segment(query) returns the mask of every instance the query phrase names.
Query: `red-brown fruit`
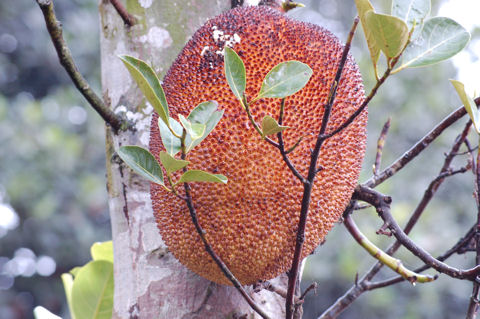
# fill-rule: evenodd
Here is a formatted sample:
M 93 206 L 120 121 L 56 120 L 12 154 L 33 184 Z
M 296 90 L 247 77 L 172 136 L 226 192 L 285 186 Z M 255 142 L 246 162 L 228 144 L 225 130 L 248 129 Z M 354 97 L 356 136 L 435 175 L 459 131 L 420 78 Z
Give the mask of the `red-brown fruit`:
M 306 87 L 286 100 L 284 124 L 292 128 L 284 131 L 287 150 L 301 137 L 305 138 L 296 150 L 290 154 L 290 159 L 301 173 L 306 176 L 310 159 L 310 153 L 321 125 L 323 110 L 343 49 L 337 38 L 328 31 L 318 26 L 293 20 L 278 11 L 264 7 L 247 7 L 230 10 L 210 20 L 193 35 L 168 72 L 163 83 L 172 117 L 185 116 L 202 101 L 216 100 L 225 113 L 219 124 L 209 136 L 189 154 L 190 168 L 227 175 L 228 185 L 213 183 L 191 183 L 193 200 L 202 226 L 212 247 L 243 285 L 275 277 L 290 268 L 294 249 L 303 189 L 302 185 L 286 166 L 278 150 L 262 140 L 249 122 L 246 113 L 230 90 L 225 77 L 222 50 L 228 44 L 240 55 L 246 66 L 247 84 L 246 95 L 250 101 L 260 89 L 264 77 L 275 64 L 289 60 L 297 60 L 308 64 L 313 70 L 313 75 Z M 348 203 L 357 181 L 365 149 L 367 114 L 365 110 L 350 126 L 324 143 L 318 163 L 323 169 L 318 173 L 312 193 L 303 257 L 311 253 L 337 221 Z M 151 193 L 154 213 L 163 239 L 176 258 L 194 272 L 212 281 L 223 284 L 230 284 L 205 250 L 191 220 L 185 202 L 152 183 Z M 327 131 L 331 131 L 345 121 L 365 99 L 361 76 L 353 59 L 349 57 L 345 66 Z M 258 124 L 265 115 L 278 117 L 280 99 L 263 99 L 252 105 L 252 113 Z M 163 148 L 160 138 L 155 114 L 152 124 L 150 150 L 157 155 Z

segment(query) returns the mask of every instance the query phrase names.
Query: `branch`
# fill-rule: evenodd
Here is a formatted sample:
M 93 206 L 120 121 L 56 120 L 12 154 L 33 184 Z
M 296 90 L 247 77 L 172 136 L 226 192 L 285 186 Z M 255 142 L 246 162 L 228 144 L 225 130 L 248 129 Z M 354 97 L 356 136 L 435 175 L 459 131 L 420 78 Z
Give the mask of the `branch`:
M 94 109 L 104 120 L 116 132 L 122 128 L 124 124 L 123 120 L 107 107 L 99 96 L 95 94 L 95 93 L 79 71 L 73 60 L 71 53 L 66 43 L 63 38 L 61 24 L 57 19 L 54 11 L 53 2 L 50 0 L 36 0 L 37 3 L 42 11 L 49 34 L 54 45 L 61 64 L 67 72 L 76 87 Z
M 475 229 L 475 236 L 474 236 L 476 251 L 476 266 L 480 265 L 480 148 L 477 151 L 477 157 L 475 173 L 476 181 L 476 190 L 477 212 L 477 223 Z M 480 286 L 479 282 L 473 282 L 473 289 L 468 308 L 467 313 L 467 318 L 476 318 L 478 310 L 479 302 Z
M 124 22 L 124 24 L 130 27 L 136 24 L 136 20 L 134 16 L 130 14 L 119 0 L 110 0 L 110 2 L 114 7 Z
M 317 139 L 314 149 L 311 155 L 310 164 L 306 183 L 304 183 L 304 189 L 298 226 L 295 249 L 291 268 L 289 274 L 288 288 L 286 302 L 286 319 L 292 319 L 294 312 L 294 295 L 298 276 L 305 237 L 305 231 L 312 190 L 315 177 L 318 171 L 317 163 L 321 147 L 326 138 L 324 137 L 329 119 L 332 106 L 335 98 L 338 85 L 341 79 L 342 72 L 347 59 L 353 37 L 359 21 L 358 15 L 354 21 L 351 29 L 340 60 L 335 78 L 332 84 L 328 100 L 324 110 L 324 114 L 321 127 Z
M 250 297 L 241 284 L 228 267 L 215 252 L 212 247 L 208 242 L 205 236 L 205 232 L 199 223 L 197 216 L 196 210 L 194 206 L 192 197 L 191 196 L 189 183 L 184 183 L 185 196 L 185 200 L 193 223 L 199 236 L 201 239 L 205 247 L 205 249 L 209 254 L 225 276 L 229 279 L 253 310 L 257 312 L 262 318 L 266 319 L 270 319 L 268 315 L 262 311 L 251 297 Z M 186 159 L 185 144 L 185 140 L 186 132 L 184 129 L 181 140 L 181 151 L 182 149 L 181 157 L 182 161 Z M 188 168 L 184 168 L 183 171 L 186 172 Z
M 451 149 L 445 158 L 444 162 L 437 177 L 431 182 L 425 191 L 423 196 L 419 203 L 410 217 L 404 229 L 405 234 L 409 234 L 415 225 L 440 186 L 442 184 L 446 177 L 453 175 L 454 172 L 450 169 L 450 166 L 459 149 L 462 144 L 466 139 L 471 126 L 471 121 L 468 121 L 465 126 L 462 132 L 456 140 Z M 388 249 L 388 253 L 392 254 L 400 247 L 400 243 L 397 241 Z M 458 172 L 465 172 L 466 170 L 461 170 Z
M 300 174 L 294 165 L 290 160 L 288 156 L 288 151 L 285 150 L 284 142 L 283 138 L 283 134 L 281 131 L 277 134 L 278 142 L 278 146 L 277 148 L 279 149 L 283 159 L 286 164 L 292 172 L 296 178 L 297 177 L 300 180 L 302 184 L 306 184 L 306 179 Z M 281 101 L 280 114 L 279 112 L 278 124 L 281 125 L 283 124 L 284 112 L 285 103 L 285 99 L 284 97 Z M 292 147 L 294 147 L 300 143 L 301 139 L 299 139 L 299 141 Z
M 334 318 L 337 316 L 352 303 L 363 293 L 369 290 L 370 281 L 373 279 L 383 266 L 380 262 L 376 262 L 365 274 L 362 278 L 358 281 L 341 297 L 336 300 L 319 318 Z M 428 204 L 433 197 L 436 191 L 446 177 L 439 179 L 437 178 L 431 182 L 424 194 L 422 199 L 407 223 L 404 231 L 408 234 L 416 223 Z M 461 134 L 456 140 L 450 151 L 447 155 L 441 168 L 439 176 L 449 169 L 451 162 L 458 152 L 461 145 L 465 142 L 471 123 L 468 122 Z M 397 241 L 386 250 L 387 254 L 392 255 L 400 247 L 400 243 Z M 422 270 L 416 270 L 416 272 L 420 272 Z M 462 110 L 458 109 L 455 113 Z M 358 207 L 357 203 L 354 207 Z
M 355 198 L 369 203 L 376 207 L 377 212 L 399 242 L 406 248 L 425 263 L 434 269 L 453 278 L 475 281 L 478 274 L 480 274 L 480 265 L 470 269 L 464 270 L 460 270 L 450 266 L 433 257 L 421 247 L 416 245 L 400 227 L 394 219 L 390 212 L 390 205 L 392 201 L 391 197 L 382 194 L 372 189 L 361 186 L 356 188 L 354 195 Z
M 389 66 L 383 75 L 376 83 L 369 94 L 364 101 L 356 111 L 352 114 L 350 116 L 347 120 L 334 130 L 328 134 L 327 134 L 322 138 L 327 139 L 339 133 L 353 122 L 367 106 L 376 94 L 378 90 L 389 76 L 394 66 L 398 60 L 396 57 L 395 60 L 391 66 Z
M 318 283 L 314 282 L 308 287 L 307 287 L 300 297 L 299 299 L 303 302 L 303 301 L 307 295 L 311 290 L 313 290 L 315 295 L 317 294 Z
M 399 274 L 405 279 L 414 285 L 416 282 L 423 283 L 430 282 L 436 280 L 438 276 L 433 277 L 426 275 L 421 275 L 406 268 L 400 260 L 392 257 L 381 250 L 381 249 L 377 247 L 371 242 L 368 239 L 358 228 L 354 222 L 351 216 L 352 209 L 350 208 L 349 212 L 344 215 L 344 224 L 349 232 L 360 245 L 371 255 L 380 262 Z
M 391 118 L 389 118 L 382 128 L 380 135 L 377 142 L 377 149 L 374 166 L 373 167 L 373 173 L 375 176 L 379 174 L 380 167 L 383 150 L 385 143 L 386 136 L 388 133 L 389 127 L 390 129 Z
M 460 106 L 437 125 L 426 135 L 411 148 L 387 168 L 381 172 L 378 176 L 373 176 L 362 185 L 372 188 L 378 185 L 398 172 L 407 164 L 430 145 L 437 137 L 443 133 L 443 131 L 455 123 L 455 122 L 466 114 L 465 106 Z M 480 96 L 475 99 L 476 106 L 480 106 Z
M 475 226 L 473 226 L 455 245 L 437 258 L 438 260 L 442 261 L 446 260 L 454 254 L 459 254 L 464 253 L 465 248 L 469 243 L 475 234 Z M 404 281 L 404 277 L 399 276 L 381 281 L 366 284 L 367 290 L 372 290 L 389 286 Z M 414 270 L 416 272 L 422 272 L 431 268 L 429 265 L 424 265 Z

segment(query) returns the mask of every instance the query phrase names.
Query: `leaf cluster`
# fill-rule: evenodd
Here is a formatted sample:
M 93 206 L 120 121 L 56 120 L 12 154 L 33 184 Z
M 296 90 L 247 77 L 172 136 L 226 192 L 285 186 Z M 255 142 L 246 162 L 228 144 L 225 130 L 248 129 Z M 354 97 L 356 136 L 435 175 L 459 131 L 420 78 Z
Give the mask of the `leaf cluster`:
M 270 70 L 262 81 L 262 85 L 258 93 L 251 101 L 247 101 L 245 94 L 246 86 L 246 72 L 244 63 L 235 51 L 229 47 L 225 47 L 224 65 L 226 78 L 231 90 L 247 113 L 251 122 L 260 135 L 264 138 L 269 135 L 279 133 L 289 127 L 280 125 L 271 115 L 266 115 L 262 120 L 261 128 L 256 124 L 251 115 L 250 110 L 250 106 L 255 102 L 264 98 L 279 98 L 283 99 L 296 93 L 302 89 L 309 81 L 313 73 L 312 69 L 307 64 L 293 60 L 280 63 L 275 66 Z
M 381 51 L 385 56 L 389 66 L 397 59 L 401 58 L 399 65 L 390 73 L 394 74 L 406 68 L 423 67 L 448 59 L 462 50 L 470 40 L 470 34 L 459 24 L 450 18 L 442 17 L 428 17 L 431 7 L 430 0 L 393 0 L 391 14 L 385 14 L 377 13 L 369 0 L 355 0 L 360 19 L 365 35 L 376 77 L 378 78 L 377 67 Z
M 201 103 L 186 117 L 181 114 L 178 115 L 178 121 L 170 116 L 168 103 L 163 89 L 155 72 L 147 63 L 131 56 L 124 55 L 120 57 L 147 100 L 158 114 L 158 125 L 162 142 L 166 150 L 159 153 L 160 164 L 148 150 L 138 146 L 123 146 L 116 152 L 128 166 L 141 176 L 154 183 L 161 185 L 168 191 L 176 193 L 175 187 L 180 183 L 191 182 L 212 182 L 227 183 L 227 178 L 220 174 L 212 174 L 199 170 L 187 170 L 187 166 L 191 163 L 186 159 L 187 154 L 196 146 L 200 144 L 213 130 L 225 112 L 217 110 L 218 106 L 217 101 L 208 101 Z M 172 174 L 180 170 L 185 171 L 175 183 L 172 179 Z M 174 157 L 181 151 L 181 159 Z M 166 177 L 165 181 L 163 170 L 165 169 Z

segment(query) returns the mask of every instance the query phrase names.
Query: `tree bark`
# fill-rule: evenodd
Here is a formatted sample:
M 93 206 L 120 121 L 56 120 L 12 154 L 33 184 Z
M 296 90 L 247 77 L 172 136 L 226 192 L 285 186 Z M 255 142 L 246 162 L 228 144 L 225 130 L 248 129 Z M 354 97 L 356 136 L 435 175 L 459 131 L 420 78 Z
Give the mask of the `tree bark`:
M 131 172 L 119 159 L 115 152 L 121 145 L 137 145 L 148 148 L 152 107 L 147 104 L 117 55 L 126 54 L 138 57 L 153 65 L 161 78 L 193 32 L 209 18 L 230 7 L 232 0 L 195 0 L 185 1 L 163 0 L 127 0 L 126 10 L 135 16 L 137 23 L 128 28 L 108 0 L 99 0 L 103 99 L 117 113 L 121 113 L 133 123 L 133 129 L 115 135 L 107 126 L 106 135 L 107 172 L 109 203 L 114 249 L 114 274 L 115 286 L 113 318 L 258 318 L 234 287 L 218 285 L 198 276 L 187 269 L 176 260 L 162 241 L 153 216 L 148 182 Z M 284 318 L 284 299 L 268 291 L 253 293 L 250 288 L 253 297 L 272 318 Z M 286 290 L 286 275 L 271 281 Z

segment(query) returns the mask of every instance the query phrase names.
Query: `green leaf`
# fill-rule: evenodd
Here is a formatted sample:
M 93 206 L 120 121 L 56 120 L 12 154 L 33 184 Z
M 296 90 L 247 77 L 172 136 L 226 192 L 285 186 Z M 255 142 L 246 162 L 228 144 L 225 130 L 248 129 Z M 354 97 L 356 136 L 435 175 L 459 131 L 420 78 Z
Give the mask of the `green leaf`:
M 285 126 L 280 126 L 275 119 L 268 115 L 267 115 L 263 118 L 262 123 L 262 131 L 264 135 L 265 136 L 266 136 L 278 133 L 290 127 Z
M 228 83 L 232 91 L 237 98 L 242 101 L 246 86 L 246 73 L 244 63 L 235 51 L 227 46 L 225 46 L 224 51 L 224 59 L 225 75 Z
M 73 281 L 73 276 L 69 273 L 64 273 L 61 275 L 61 279 L 63 284 L 67 302 L 69 308 L 71 319 L 75 319 L 75 316 L 73 312 L 72 303 L 72 290 L 74 279 Z
M 78 319 L 110 319 L 112 315 L 113 305 L 113 294 L 114 290 L 113 273 L 113 263 L 103 260 L 96 260 L 90 262 L 80 269 L 73 283 L 72 290 L 72 307 L 74 315 Z
M 159 118 L 158 123 L 161 139 L 164 146 L 167 152 L 168 153 L 173 156 L 178 153 L 181 149 L 181 139 L 173 135 L 169 127 Z M 183 128 L 182 125 L 172 118 L 169 118 L 169 122 L 172 129 L 177 135 L 181 136 L 183 132 Z
M 476 131 L 480 134 L 480 115 L 477 107 L 476 104 L 472 98 L 465 92 L 465 88 L 463 83 L 459 81 L 454 80 L 450 80 L 450 81 L 456 90 L 458 95 L 460 98 L 471 119 Z
M 397 17 L 403 20 L 407 23 L 409 30 L 415 26 L 415 35 L 412 35 L 412 39 L 418 35 L 422 28 L 423 21 L 430 12 L 431 8 L 431 0 L 393 0 L 392 5 L 392 15 Z
M 198 123 L 205 124 L 205 130 L 203 135 L 201 138 L 191 141 L 187 137 L 186 144 L 190 145 L 189 149 L 192 149 L 196 146 L 207 137 L 216 126 L 222 117 L 224 112 L 223 110 L 219 111 L 216 111 L 218 105 L 216 101 L 210 101 L 201 103 L 192 111 L 188 117 L 188 120 L 193 123 Z
M 113 245 L 112 241 L 108 241 L 104 242 L 97 242 L 92 245 L 90 251 L 91 249 L 91 255 L 93 260 L 104 260 L 109 261 L 113 263 Z
M 206 124 L 207 122 L 217 109 L 219 104 L 215 101 L 206 101 L 208 102 L 203 102 L 201 103 L 191 111 L 187 118 L 190 122 L 195 123 L 197 123 Z
M 378 14 L 372 11 L 368 11 L 365 15 L 365 20 L 368 28 L 373 35 L 378 46 L 387 57 L 388 58 L 393 58 L 399 55 L 408 41 L 409 33 L 408 27 L 404 21 L 396 17 L 390 15 Z
M 202 137 L 205 131 L 206 126 L 205 124 L 197 123 L 192 123 L 186 118 L 183 115 L 179 114 L 179 119 L 181 124 L 185 129 L 190 136 L 191 139 L 194 140 L 198 139 Z
M 261 98 L 283 98 L 294 94 L 303 88 L 308 82 L 313 73 L 312 69 L 308 65 L 301 62 L 292 60 L 280 63 L 271 69 L 265 77 L 258 95 L 251 103 Z
M 436 17 L 427 20 L 424 25 L 423 30 L 416 40 L 412 41 L 407 47 L 402 57 L 402 64 L 393 72 L 397 72 L 402 69 L 409 67 L 420 67 L 430 65 L 452 57 L 459 52 L 466 46 L 470 39 L 470 33 L 452 19 L 441 17 Z
M 190 170 L 183 174 L 177 183 L 194 182 L 215 182 L 227 184 L 227 179 L 224 175 L 218 174 L 211 174 L 207 172 L 199 170 Z
M 152 182 L 157 184 L 164 185 L 163 173 L 159 164 L 153 155 L 147 150 L 137 146 L 121 146 L 117 153 L 128 166 L 138 174 Z
M 119 57 L 124 63 L 133 78 L 147 99 L 164 122 L 167 123 L 169 115 L 168 105 L 164 91 L 156 74 L 150 66 L 143 61 L 131 56 L 124 55 Z
M 367 43 L 369 49 L 372 62 L 376 71 L 377 64 L 380 54 L 380 49 L 376 43 L 375 38 L 373 34 L 366 23 L 365 14 L 370 11 L 374 12 L 374 8 L 368 0 L 355 0 L 355 2 L 360 20 L 362 25 Z
M 159 156 L 162 164 L 166 170 L 168 174 L 170 174 L 187 166 L 190 162 L 185 160 L 179 160 L 177 159 L 165 152 L 160 152 Z
M 78 266 L 73 268 L 68 272 L 75 277 L 78 273 L 78 271 L 82 268 Z

